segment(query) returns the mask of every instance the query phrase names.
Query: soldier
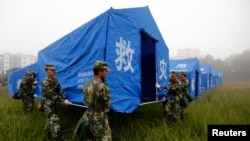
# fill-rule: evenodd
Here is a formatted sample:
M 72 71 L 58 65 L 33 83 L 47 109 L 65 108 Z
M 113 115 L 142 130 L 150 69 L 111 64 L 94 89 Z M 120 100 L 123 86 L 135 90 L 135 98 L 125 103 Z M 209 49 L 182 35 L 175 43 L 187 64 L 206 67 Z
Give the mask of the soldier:
M 88 140 L 101 141 L 112 141 L 111 132 L 111 130 L 109 124 L 107 112 L 111 109 L 110 93 L 108 85 L 104 82 L 107 75 L 108 68 L 108 64 L 105 62 L 100 61 L 96 61 L 93 70 L 94 74 L 94 78 L 85 85 L 83 90 L 84 96 L 84 102 L 88 107 L 88 108 L 83 115 L 83 119 L 91 121 L 90 122 L 89 129 L 91 133 L 92 134 L 88 135 Z
M 45 69 L 47 76 L 44 80 L 42 84 L 42 98 L 41 102 L 44 110 L 43 112 L 46 118 L 46 124 L 45 129 L 48 130 L 49 130 L 50 135 L 56 140 L 60 141 L 62 140 L 61 135 L 61 131 L 59 122 L 59 118 L 57 114 L 55 113 L 56 103 L 58 101 L 62 102 L 66 101 L 66 98 L 61 88 L 60 84 L 58 80 L 55 76 L 55 68 L 53 64 L 46 64 Z
M 183 98 L 185 103 L 182 103 L 186 106 L 182 106 L 181 117 L 182 120 L 184 117 L 184 111 L 185 113 L 184 108 L 185 108 L 190 104 L 188 103 L 192 101 L 192 98 L 189 94 L 189 82 L 187 78 L 186 79 L 187 75 L 186 72 L 181 72 L 180 75 L 181 89 Z
M 186 72 L 181 72 L 180 75 L 180 79 L 182 86 L 182 91 L 184 96 L 188 95 L 189 91 L 189 87 L 187 86 L 189 86 L 189 82 L 187 78 L 186 79 L 187 75 Z
M 167 121 L 172 122 L 174 122 L 180 119 L 181 112 L 180 99 L 182 98 L 181 91 L 181 85 L 179 80 L 178 79 L 178 73 L 174 71 L 171 74 L 170 84 L 167 86 L 161 86 L 157 88 L 163 88 L 168 90 L 167 94 L 163 97 L 167 98 L 170 97 L 168 102 L 166 103 L 164 108 L 166 115 Z
M 31 69 L 27 69 L 26 73 L 21 82 L 20 87 L 18 93 L 18 97 L 22 97 L 21 98 L 23 105 L 23 112 L 25 113 L 33 111 L 34 103 L 34 80 L 35 80 L 33 76 L 33 71 Z

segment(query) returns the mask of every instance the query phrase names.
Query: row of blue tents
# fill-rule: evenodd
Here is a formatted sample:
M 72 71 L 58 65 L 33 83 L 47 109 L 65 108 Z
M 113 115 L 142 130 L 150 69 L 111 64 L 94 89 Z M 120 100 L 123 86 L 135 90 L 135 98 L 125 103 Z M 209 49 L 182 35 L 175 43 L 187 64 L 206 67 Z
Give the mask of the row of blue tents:
M 76 105 L 84 105 L 83 101 L 84 95 L 82 89 L 85 83 L 93 78 L 93 65 L 96 60 L 100 60 L 108 62 L 110 71 L 106 80 L 110 87 L 112 106 L 112 110 L 116 112 L 131 113 L 141 105 L 160 101 L 162 96 L 166 94 L 166 91 L 156 89 L 154 84 L 168 85 L 170 71 L 175 70 L 186 71 L 190 80 L 190 93 L 194 96 L 200 95 L 202 92 L 218 85 L 218 72 L 210 67 L 212 72 L 211 77 L 217 80 L 205 80 L 209 84 L 205 83 L 210 87 L 205 86 L 201 87 L 203 77 L 198 64 L 198 60 L 194 61 L 190 59 L 186 62 L 180 62 L 177 64 L 179 60 L 169 60 L 169 50 L 152 16 L 148 6 L 135 8 L 117 9 L 111 8 L 48 46 L 38 52 L 38 61 L 35 63 L 8 74 L 8 91 L 11 96 L 18 90 L 21 79 L 25 73 L 26 69 L 31 69 L 36 73 L 38 85 L 35 91 L 39 98 L 42 98 L 41 89 L 41 84 L 46 75 L 44 69 L 45 64 L 50 63 L 55 64 L 56 68 L 56 74 L 69 101 Z M 211 72 L 205 69 L 204 75 Z
M 218 86 L 223 83 L 223 73 L 215 68 L 214 68 L 209 64 L 200 64 L 198 58 L 186 58 L 184 59 L 180 59 L 170 60 L 169 65 L 170 63 L 170 71 L 185 72 L 187 73 L 187 77 L 189 81 L 189 93 L 194 97 L 201 97 L 203 92 L 211 90 L 213 88 Z

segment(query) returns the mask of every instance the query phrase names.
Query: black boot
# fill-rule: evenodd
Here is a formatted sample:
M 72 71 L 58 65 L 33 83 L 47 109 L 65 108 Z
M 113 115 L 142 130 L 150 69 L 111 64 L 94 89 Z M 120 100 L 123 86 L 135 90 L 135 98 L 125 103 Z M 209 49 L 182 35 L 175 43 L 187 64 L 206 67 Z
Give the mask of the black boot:
M 57 136 L 56 138 L 55 136 L 55 141 L 62 141 L 64 140 L 60 137 L 62 136 Z
M 184 120 L 184 113 L 182 112 L 180 116 L 180 119 L 183 120 Z

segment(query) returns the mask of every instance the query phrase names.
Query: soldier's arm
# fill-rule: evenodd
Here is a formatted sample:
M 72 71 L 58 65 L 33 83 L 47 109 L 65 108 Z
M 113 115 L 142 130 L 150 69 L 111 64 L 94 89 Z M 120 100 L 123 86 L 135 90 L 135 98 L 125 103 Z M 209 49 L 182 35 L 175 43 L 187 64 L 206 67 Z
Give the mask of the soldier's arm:
M 91 99 L 93 98 L 89 97 L 92 95 L 88 94 L 90 90 L 89 89 L 88 84 L 86 84 L 83 89 L 84 97 L 84 99 L 83 100 L 85 105 L 88 106 L 91 104 Z
M 185 91 L 187 95 L 189 91 L 189 82 L 188 81 L 184 84 L 183 88 L 184 86 L 184 91 Z
M 47 98 L 52 98 L 53 96 L 54 91 L 53 90 L 51 87 L 49 82 L 48 81 L 44 81 L 42 85 L 42 95 Z
M 31 82 L 27 81 L 25 87 L 26 90 L 29 95 L 33 95 L 34 94 L 33 83 L 34 82 Z
M 174 85 L 170 85 L 168 88 L 168 90 L 176 90 L 176 86 Z
M 182 83 L 184 88 L 187 88 L 189 84 L 189 82 L 187 81 L 184 83 Z
M 170 94 L 168 90 L 167 94 L 164 95 L 165 98 L 167 98 L 171 95 Z
M 169 89 L 169 88 L 168 84 L 167 86 L 160 86 L 160 88 L 165 89 Z
M 23 94 L 24 90 L 23 89 L 24 85 L 24 81 L 22 79 L 18 92 L 18 97 L 21 97 Z
M 64 101 L 66 99 L 66 95 L 64 93 L 62 89 L 60 89 L 59 95 Z
M 111 108 L 111 106 L 110 94 L 109 87 L 107 85 L 103 85 L 102 89 L 103 93 L 104 107 L 106 112 L 107 111 Z
M 181 90 L 182 86 L 182 83 L 175 83 L 177 84 L 170 85 L 169 90 Z
M 62 101 L 63 101 L 67 98 L 66 97 L 62 89 L 61 90 L 61 86 L 58 80 L 56 79 L 54 79 L 54 86 L 55 86 L 54 90 L 56 93 L 57 94 L 56 99 Z

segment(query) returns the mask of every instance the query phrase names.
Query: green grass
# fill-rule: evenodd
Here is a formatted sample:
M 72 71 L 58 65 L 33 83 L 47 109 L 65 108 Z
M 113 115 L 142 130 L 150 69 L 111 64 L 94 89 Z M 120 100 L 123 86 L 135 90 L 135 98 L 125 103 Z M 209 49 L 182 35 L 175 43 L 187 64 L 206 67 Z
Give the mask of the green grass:
M 207 124 L 250 124 L 250 109 L 249 111 L 250 104 L 250 83 L 245 83 L 235 82 L 233 83 L 225 83 L 222 85 L 209 91 L 204 93 L 201 99 L 197 99 L 194 104 L 190 105 L 186 110 L 185 120 L 170 125 L 166 123 L 163 114 L 162 103 L 155 103 L 141 106 L 131 114 L 118 113 L 114 112 L 109 113 L 110 126 L 112 130 L 112 136 L 114 141 L 207 141 Z M 7 90 L 6 87 L 0 87 L 0 141 L 40 141 L 47 140 L 44 130 L 45 122 L 45 117 L 36 109 L 38 100 L 35 101 L 35 109 L 32 114 L 22 114 L 22 104 L 20 100 L 15 100 L 7 94 Z M 63 136 L 66 141 L 76 141 L 73 135 L 74 128 L 78 120 L 85 110 L 84 108 L 66 105 L 60 103 L 57 107 L 58 113 L 60 120 Z

